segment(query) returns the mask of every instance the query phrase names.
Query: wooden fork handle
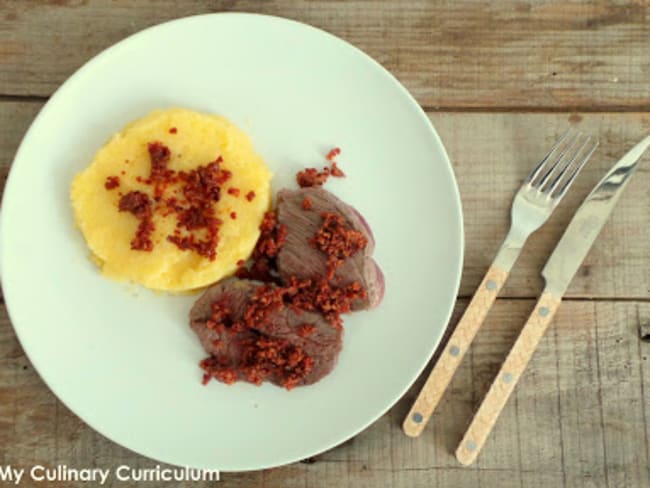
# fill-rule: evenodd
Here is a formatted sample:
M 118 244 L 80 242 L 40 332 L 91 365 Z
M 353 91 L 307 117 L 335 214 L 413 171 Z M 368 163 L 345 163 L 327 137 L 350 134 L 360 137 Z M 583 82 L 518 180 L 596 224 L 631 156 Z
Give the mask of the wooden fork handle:
M 481 404 L 456 451 L 456 456 L 459 462 L 464 465 L 469 465 L 475 460 L 489 435 L 496 421 L 538 345 L 538 344 L 553 318 L 561 302 L 561 298 L 545 292 L 540 298 L 508 355 Z
M 464 356 L 508 276 L 508 272 L 498 268 L 493 265 L 486 274 L 439 358 L 403 423 L 403 429 L 406 434 L 415 438 L 421 434 Z

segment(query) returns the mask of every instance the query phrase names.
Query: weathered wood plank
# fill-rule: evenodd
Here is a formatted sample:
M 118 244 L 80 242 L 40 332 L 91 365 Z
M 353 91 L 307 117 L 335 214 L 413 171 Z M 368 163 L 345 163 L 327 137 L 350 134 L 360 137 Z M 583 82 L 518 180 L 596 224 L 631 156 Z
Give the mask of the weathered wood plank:
M 541 291 L 542 281 L 539 272 L 580 202 L 616 159 L 644 135 L 650 132 L 650 113 L 600 114 L 437 113 L 429 114 L 449 153 L 459 185 L 465 218 L 466 252 L 460 296 L 471 296 L 491 262 L 501 241 L 507 232 L 512 199 L 522 180 L 545 153 L 559 133 L 572 124 L 600 138 L 601 146 L 547 224 L 530 238 L 502 293 L 506 297 L 534 297 Z M 650 153 L 628 187 L 568 291 L 569 297 L 650 299 L 650 211 Z M 0 123 L 4 129 L 0 134 L 0 174 L 6 174 L 22 136 L 39 108 L 39 103 L 17 102 L 0 102 Z
M 468 114 L 446 113 L 430 115 L 446 146 L 455 170 L 464 210 L 466 246 L 463 281 L 460 294 L 470 296 L 486 271 L 508 229 L 511 201 L 522 181 L 565 129 L 572 124 L 600 139 L 600 146 L 550 220 L 530 238 L 501 294 L 508 297 L 536 296 L 542 289 L 541 269 L 581 201 L 617 159 L 650 131 L 650 114 Z M 569 288 L 567 296 L 592 298 L 623 297 L 650 298 L 650 248 L 647 244 L 650 238 L 650 154 L 646 154 L 642 165 L 634 176 L 602 232 Z
M 570 301 L 563 303 L 556 319 L 519 384 L 516 395 L 507 406 L 477 465 L 466 469 L 459 466 L 452 455 L 472 412 L 533 305 L 533 300 L 500 300 L 477 338 L 473 358 L 468 356 L 422 437 L 414 440 L 402 435 L 400 422 L 422 383 L 423 377 L 390 412 L 353 440 L 307 462 L 255 473 L 224 473 L 219 486 L 313 487 L 326 486 L 390 486 L 401 487 L 456 486 L 460 487 L 493 486 L 542 488 L 547 486 L 588 487 L 647 486 L 650 479 L 647 447 L 648 385 L 648 344 L 639 342 L 638 317 L 650 316 L 649 303 Z M 157 464 L 108 441 L 81 422 L 56 399 L 38 377 L 19 347 L 4 310 L 0 312 L 0 462 L 24 466 L 65 464 L 75 467 L 117 468 L 121 464 L 137 467 L 152 467 Z M 456 319 L 466 304 L 466 300 L 460 300 L 455 315 Z M 112 480 L 107 486 L 136 486 Z M 192 486 L 212 486 L 201 482 Z M 165 484 L 159 486 L 191 486 Z
M 596 308 L 596 333 L 597 371 L 599 375 L 601 396 L 600 409 L 602 423 L 604 427 L 602 441 L 605 464 L 605 476 L 609 486 L 650 486 L 650 466 L 648 458 L 648 438 L 643 442 L 633 442 L 638 431 L 644 432 L 647 427 L 647 407 L 641 394 L 645 387 L 642 372 L 643 359 L 639 357 L 638 315 L 640 310 L 635 307 L 621 308 L 609 303 Z
M 0 191 L 4 189 L 5 184 L 8 172 L 18 147 L 30 124 L 42 106 L 42 103 L 9 102 L 0 102 L 0 131 Z
M 582 308 L 584 313 L 569 320 L 556 322 L 553 332 L 559 371 L 557 387 L 560 401 L 558 417 L 562 441 L 562 455 L 567 465 L 574 465 L 587 468 L 567 471 L 564 485 L 571 487 L 606 487 L 603 442 L 603 427 L 600 414 L 600 389 L 599 385 L 596 328 L 582 325 L 592 320 L 596 312 L 597 304 Z M 574 435 L 578 431 L 585 433 L 580 436 Z M 561 343 L 570 346 L 560 348 Z M 566 309 L 561 309 L 559 313 L 565 313 Z
M 87 0 L 50 1 L 26 0 L 5 0 L 0 3 L 0 94 L 48 96 L 73 72 L 95 54 L 131 34 L 164 21 L 188 15 L 224 11 L 258 12 L 291 18 L 320 27 L 353 43 L 381 62 L 403 82 L 421 104 L 430 107 L 588 107 L 602 110 L 623 109 L 646 110 L 649 105 L 650 87 L 647 82 L 650 70 L 650 6 L 645 1 L 587 2 L 505 0 L 497 2 L 412 0 L 406 6 L 401 2 L 356 0 L 347 2 L 274 0 L 263 2 L 249 0 L 191 1 L 177 2 L 154 0 L 143 2 Z

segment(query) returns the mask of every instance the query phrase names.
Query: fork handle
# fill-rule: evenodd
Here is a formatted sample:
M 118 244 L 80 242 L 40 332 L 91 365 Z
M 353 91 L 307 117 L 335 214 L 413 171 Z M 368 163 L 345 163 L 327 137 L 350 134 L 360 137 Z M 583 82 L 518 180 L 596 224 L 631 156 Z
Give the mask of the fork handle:
M 507 401 L 538 345 L 543 335 L 553 318 L 561 302 L 561 297 L 557 297 L 548 292 L 544 292 L 538 301 L 492 384 L 481 404 L 456 451 L 456 456 L 459 462 L 464 465 L 469 465 L 475 460 L 489 435 Z
M 509 272 L 492 265 L 487 272 L 445 347 L 438 361 L 434 366 L 429 376 L 404 421 L 402 426 L 403 430 L 408 436 L 419 437 L 449 384 L 464 356 L 508 276 Z

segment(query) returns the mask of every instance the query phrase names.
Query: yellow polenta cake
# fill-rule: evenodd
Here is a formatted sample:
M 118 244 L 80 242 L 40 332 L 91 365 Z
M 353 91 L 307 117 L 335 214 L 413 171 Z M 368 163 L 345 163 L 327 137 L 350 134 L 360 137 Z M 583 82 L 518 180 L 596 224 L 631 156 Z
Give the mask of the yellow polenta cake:
M 104 275 L 114 279 L 135 282 L 156 290 L 185 291 L 206 286 L 234 272 L 239 264 L 249 257 L 259 236 L 259 226 L 270 205 L 270 172 L 244 132 L 223 117 L 176 108 L 156 111 L 130 124 L 114 136 L 97 153 L 89 166 L 75 177 L 71 186 L 71 197 L 75 220 Z

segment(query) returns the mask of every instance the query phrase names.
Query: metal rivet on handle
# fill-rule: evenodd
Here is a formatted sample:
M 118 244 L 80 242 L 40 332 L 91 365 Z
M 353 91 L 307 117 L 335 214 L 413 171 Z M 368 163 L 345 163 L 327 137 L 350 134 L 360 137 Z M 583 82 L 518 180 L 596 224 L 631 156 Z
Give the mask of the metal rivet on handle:
M 412 415 L 412 418 L 414 422 L 419 424 L 420 423 L 423 421 L 423 415 L 417 412 Z
M 497 286 L 496 282 L 492 280 L 488 280 L 486 284 L 487 289 L 490 290 L 494 290 L 498 287 Z
M 504 373 L 502 378 L 505 383 L 509 383 L 513 380 L 513 376 L 511 373 L 507 372 L 505 373 Z
M 546 307 L 541 307 L 539 310 L 539 315 L 543 317 L 544 317 L 548 316 L 549 312 L 549 309 Z
M 460 352 L 460 350 L 458 346 L 453 345 L 450 347 L 450 351 L 449 351 L 452 356 L 458 356 Z
M 475 442 L 472 440 L 468 440 L 466 444 L 466 447 L 468 451 L 475 451 L 477 447 Z

